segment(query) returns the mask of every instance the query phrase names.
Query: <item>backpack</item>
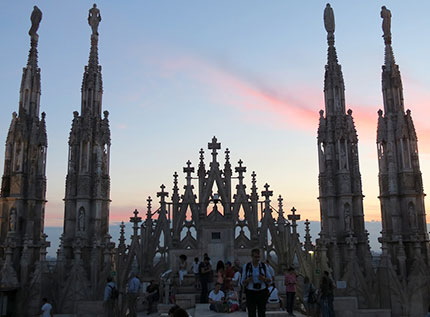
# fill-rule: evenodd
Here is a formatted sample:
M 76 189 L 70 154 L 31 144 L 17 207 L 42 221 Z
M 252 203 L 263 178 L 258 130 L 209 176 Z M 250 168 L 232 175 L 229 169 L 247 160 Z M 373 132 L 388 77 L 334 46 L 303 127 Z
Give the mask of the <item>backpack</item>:
M 259 268 L 260 274 L 265 276 L 266 278 L 267 276 L 267 269 L 265 263 L 260 262 L 259 264 Z M 245 275 L 246 277 L 250 277 L 252 274 L 251 262 L 248 262 L 245 269 Z M 261 273 L 265 272 L 264 273 L 264 274 Z
M 109 285 L 109 286 L 111 289 L 110 295 L 110 299 L 116 300 L 119 296 L 119 292 L 117 288 L 114 286 Z

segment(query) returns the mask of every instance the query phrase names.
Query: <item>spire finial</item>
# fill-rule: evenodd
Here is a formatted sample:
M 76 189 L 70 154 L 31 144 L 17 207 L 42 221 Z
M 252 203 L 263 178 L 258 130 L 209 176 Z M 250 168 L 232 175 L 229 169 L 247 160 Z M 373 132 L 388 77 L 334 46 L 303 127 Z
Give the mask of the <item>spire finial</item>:
M 88 19 L 88 23 L 90 26 L 92 30 L 92 36 L 98 36 L 98 26 L 101 20 L 100 10 L 98 9 L 96 4 L 93 4 L 93 6 L 89 11 Z
M 100 12 L 95 3 L 92 8 L 89 11 L 88 19 L 88 23 L 90 26 L 92 30 L 91 41 L 91 48 L 90 53 L 89 62 L 88 66 L 98 72 L 98 35 L 99 35 L 98 31 L 98 27 L 99 23 L 101 20 Z
M 383 20 L 382 25 L 382 29 L 384 33 L 383 36 L 385 44 L 386 45 L 391 45 L 391 11 L 384 6 L 382 6 L 381 9 L 381 17 Z
M 328 34 L 327 39 L 329 43 L 329 45 L 331 41 L 333 46 L 334 42 L 334 38 L 335 24 L 334 13 L 329 3 L 328 2 L 324 11 L 324 22 L 325 28 Z
M 35 5 L 30 18 L 32 24 L 29 33 L 31 40 L 31 46 L 28 58 L 28 62 L 27 64 L 28 66 L 32 66 L 36 71 L 37 68 L 37 60 L 38 56 L 37 55 L 38 37 L 37 31 L 39 27 L 40 23 L 42 19 L 42 13 L 40 9 L 36 6 Z
M 29 34 L 33 40 L 34 37 L 37 41 L 38 36 L 37 31 L 39 27 L 40 23 L 42 19 L 42 11 L 36 6 L 35 5 L 30 18 L 32 24 L 30 30 L 29 29 Z

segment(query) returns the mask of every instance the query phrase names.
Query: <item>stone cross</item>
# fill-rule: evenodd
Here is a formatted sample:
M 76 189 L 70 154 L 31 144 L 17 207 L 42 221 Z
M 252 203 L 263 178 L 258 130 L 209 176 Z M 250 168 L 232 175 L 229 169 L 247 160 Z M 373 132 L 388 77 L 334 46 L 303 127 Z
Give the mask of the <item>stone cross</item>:
M 267 183 L 264 185 L 265 191 L 262 191 L 262 197 L 263 195 L 266 199 L 266 201 L 270 200 L 270 196 L 274 195 L 273 194 L 273 191 L 269 191 L 268 188 L 269 190 L 270 185 L 268 185 Z
M 300 214 L 296 214 L 295 212 L 297 211 L 294 206 L 291 210 L 292 214 L 288 215 L 288 221 L 289 219 L 292 223 L 293 233 L 296 234 L 297 234 L 297 220 L 300 220 Z
M 134 212 L 133 211 L 134 217 L 130 217 L 130 222 L 134 224 L 133 225 L 134 236 L 137 236 L 137 233 L 139 225 L 138 225 L 142 220 L 142 218 L 137 216 L 139 213 L 136 208 Z
M 246 167 L 242 166 L 243 162 L 244 161 L 240 160 L 238 162 L 239 166 L 237 167 L 235 167 L 235 171 L 239 174 L 238 178 L 239 180 L 239 184 L 242 185 L 243 183 L 243 173 L 246 172 Z
M 347 244 L 349 249 L 353 249 L 354 248 L 356 243 L 357 243 L 357 238 L 352 235 L 352 233 L 349 233 L 349 235 L 345 240 L 346 244 Z
M 168 192 L 166 192 L 164 191 L 165 187 L 165 185 L 163 184 L 160 186 L 161 190 L 160 192 L 157 192 L 157 197 L 160 197 L 160 203 L 161 207 L 159 211 L 159 214 L 164 213 L 162 214 L 166 214 L 167 213 L 166 206 L 165 198 L 169 196 Z
M 160 186 L 161 190 L 160 192 L 157 192 L 157 197 L 160 197 L 160 202 L 163 203 L 165 202 L 165 197 L 168 197 L 169 193 L 164 191 L 165 189 L 165 185 L 163 184 Z
M 217 138 L 214 136 L 211 143 L 208 143 L 208 149 L 212 150 L 213 163 L 214 162 L 216 162 L 217 150 L 219 150 L 221 147 L 221 143 L 217 143 Z
M 187 186 L 190 186 L 191 184 L 191 173 L 194 173 L 194 167 L 191 167 L 191 163 L 189 159 L 186 164 L 188 166 L 183 168 L 183 172 L 187 174 L 186 178 L 187 180 Z

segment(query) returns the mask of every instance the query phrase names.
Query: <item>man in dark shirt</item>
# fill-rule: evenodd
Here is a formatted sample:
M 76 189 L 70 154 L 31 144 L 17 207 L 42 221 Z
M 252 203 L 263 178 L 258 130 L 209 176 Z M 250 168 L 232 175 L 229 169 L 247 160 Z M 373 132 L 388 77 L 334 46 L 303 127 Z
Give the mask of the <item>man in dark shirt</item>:
M 210 282 L 211 278 L 211 274 L 213 274 L 212 268 L 210 264 L 210 259 L 209 257 L 205 257 L 203 262 L 200 263 L 199 268 L 200 279 L 201 287 L 201 295 L 200 302 L 203 303 L 207 303 L 208 301 L 208 283 Z
M 148 316 L 152 311 L 152 307 L 153 303 L 159 300 L 159 288 L 158 284 L 156 284 L 154 280 L 151 280 L 149 285 L 148 285 L 146 290 L 147 294 L 148 308 Z

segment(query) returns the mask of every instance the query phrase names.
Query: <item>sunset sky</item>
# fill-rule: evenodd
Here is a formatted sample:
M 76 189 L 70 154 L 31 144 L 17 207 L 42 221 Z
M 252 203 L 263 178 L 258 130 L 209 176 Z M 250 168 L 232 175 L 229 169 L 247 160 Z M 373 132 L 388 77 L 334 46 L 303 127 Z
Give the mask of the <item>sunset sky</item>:
M 233 167 L 240 158 L 247 168 L 245 183 L 250 184 L 250 172 L 256 171 L 259 191 L 267 181 L 277 197 L 280 193 L 284 198 L 285 209 L 289 210 L 294 206 L 304 219 L 319 220 L 317 151 L 316 134 L 320 109 L 324 109 L 323 84 L 327 50 L 326 33 L 322 18 L 326 1 L 181 0 L 97 1 L 102 18 L 99 28 L 99 60 L 102 67 L 104 89 L 103 108 L 109 111 L 112 137 L 111 158 L 111 223 L 128 219 L 132 210 L 145 211 L 147 195 L 154 197 L 163 182 L 171 193 L 172 175 L 176 171 L 181 175 L 180 186 L 184 183 L 182 169 L 188 159 L 197 167 L 200 147 L 207 149 L 207 144 L 215 134 L 222 145 L 221 154 L 228 146 Z M 376 140 L 377 109 L 383 108 L 381 89 L 381 67 L 384 55 L 380 13 L 381 4 L 391 9 L 394 53 L 402 75 L 406 108 L 411 109 L 419 140 L 420 161 L 425 191 L 430 190 L 430 127 L 428 113 L 430 98 L 430 1 L 350 1 L 331 1 L 336 21 L 336 46 L 345 81 L 346 107 L 352 109 L 359 137 L 359 150 L 366 221 L 380 220 Z M 5 142 L 12 111 L 17 111 L 21 76 L 28 57 L 30 17 L 34 3 L 43 11 L 43 17 L 39 30 L 39 63 L 42 79 L 41 110 L 47 113 L 48 146 L 46 226 L 62 226 L 64 207 L 63 203 L 67 165 L 67 142 L 74 110 L 80 111 L 80 91 L 84 67 L 88 62 L 91 32 L 86 19 L 93 1 L 21 1 L 0 1 L 0 36 L 2 40 L 0 82 L 0 141 Z M 3 171 L 4 146 L 0 146 L 0 170 Z

